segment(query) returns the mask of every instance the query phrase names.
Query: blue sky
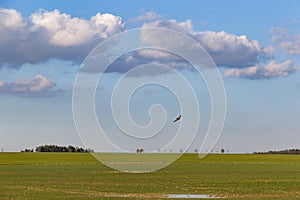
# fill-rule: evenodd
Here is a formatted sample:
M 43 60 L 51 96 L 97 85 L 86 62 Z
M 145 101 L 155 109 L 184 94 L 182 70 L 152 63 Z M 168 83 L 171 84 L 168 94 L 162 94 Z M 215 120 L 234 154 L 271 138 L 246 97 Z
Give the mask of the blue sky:
M 184 33 L 202 45 L 215 62 L 223 78 L 227 99 L 227 112 L 223 131 L 213 151 L 219 151 L 222 147 L 231 152 L 243 152 L 264 151 L 272 149 L 299 148 L 300 134 L 300 92 L 300 22 L 299 1 L 129 1 L 72 1 L 57 0 L 53 1 L 30 0 L 26 1 L 18 0 L 4 1 L 0 2 L 0 139 L 0 149 L 7 151 L 17 151 L 46 143 L 66 145 L 70 144 L 82 146 L 85 142 L 80 139 L 75 127 L 72 110 L 72 88 L 81 63 L 95 46 L 115 34 L 135 28 L 148 27 L 168 28 Z M 114 62 L 110 69 L 104 73 L 102 82 L 98 85 L 96 100 L 96 111 L 99 122 L 106 128 L 112 138 L 117 137 L 118 130 L 111 118 L 109 97 L 118 79 L 132 68 L 132 66 L 155 62 L 166 65 L 179 72 L 190 82 L 200 103 L 200 122 L 199 135 L 189 149 L 199 148 L 210 117 L 210 105 L 209 94 L 201 76 L 197 75 L 184 60 L 167 52 L 139 50 L 135 52 L 130 52 Z M 133 118 L 138 125 L 146 125 L 150 121 L 147 111 L 154 103 L 164 105 L 167 112 L 167 121 L 162 133 L 167 141 L 180 125 L 170 123 L 180 112 L 180 106 L 173 94 L 160 86 L 152 85 L 143 87 L 136 91 L 129 103 Z M 155 79 L 154 77 L 176 81 L 176 75 L 156 71 L 148 79 Z M 143 73 L 128 78 L 128 84 L 146 79 Z M 186 116 L 182 124 L 192 121 L 192 117 Z M 154 149 L 158 147 L 149 145 L 148 149 Z M 157 40 L 164 42 L 162 37 Z

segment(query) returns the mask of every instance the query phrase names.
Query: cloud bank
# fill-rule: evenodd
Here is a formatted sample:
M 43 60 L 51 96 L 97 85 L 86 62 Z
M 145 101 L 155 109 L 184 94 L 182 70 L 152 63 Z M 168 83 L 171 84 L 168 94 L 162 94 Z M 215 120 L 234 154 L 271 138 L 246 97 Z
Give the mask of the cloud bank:
M 121 17 L 106 13 L 98 13 L 88 19 L 79 18 L 63 13 L 58 10 L 49 11 L 45 10 L 40 10 L 25 18 L 17 10 L 0 8 L 0 67 L 8 67 L 17 69 L 26 63 L 35 64 L 46 61 L 53 58 L 77 62 L 81 62 L 86 55 L 100 42 L 114 34 L 125 30 L 125 24 Z M 280 77 L 289 75 L 295 73 L 298 69 L 290 59 L 282 63 L 277 63 L 274 59 L 275 48 L 270 46 L 268 47 L 261 46 L 260 41 L 250 39 L 245 35 L 237 35 L 222 31 L 217 32 L 213 31 L 195 31 L 191 20 L 179 22 L 175 20 L 162 20 L 162 16 L 154 12 L 145 12 L 144 14 L 133 19 L 133 23 L 143 23 L 142 27 L 159 27 L 172 29 L 183 33 L 189 36 L 202 45 L 215 62 L 218 67 L 225 67 L 225 72 L 224 77 L 240 77 L 250 79 L 258 79 Z M 119 57 L 109 68 L 106 72 L 111 72 L 124 73 L 138 65 L 152 63 L 157 63 L 170 66 L 175 69 L 190 69 L 190 65 L 183 59 L 171 53 L 159 50 L 151 49 L 142 49 Z M 285 51 L 289 55 L 300 55 L 300 35 L 289 35 L 286 29 L 278 28 L 271 29 L 272 37 L 272 41 Z M 2 92 L 4 87 L 9 88 L 5 91 L 13 91 L 18 82 L 12 85 L 1 81 Z M 166 38 L 161 36 L 156 37 L 157 42 L 165 42 Z M 177 43 L 176 38 L 167 38 L 170 43 Z M 261 64 L 268 61 L 271 62 L 265 66 Z M 97 69 L 92 69 L 89 73 L 97 72 Z M 147 36 L 142 36 L 141 40 L 147 39 Z
M 172 29 L 185 34 L 192 38 L 204 47 L 204 48 L 212 58 L 218 67 L 233 68 L 241 69 L 257 65 L 262 61 L 268 60 L 272 58 L 275 51 L 273 47 L 262 47 L 257 40 L 249 40 L 246 35 L 240 35 L 240 36 L 224 32 L 202 31 L 198 32 L 194 30 L 191 20 L 180 22 L 175 21 L 177 20 L 156 20 L 156 21 L 144 24 L 141 28 L 148 27 L 156 27 Z M 107 72 L 115 72 L 124 73 L 136 66 L 149 63 L 157 63 L 169 66 L 175 69 L 185 69 L 189 70 L 192 69 L 189 63 L 185 60 L 169 52 L 153 49 L 141 49 L 120 57 L 108 68 Z M 171 49 L 178 48 L 179 42 L 174 34 L 174 38 L 166 38 L 162 35 L 149 35 L 141 33 L 141 42 L 145 44 L 152 44 L 157 43 L 170 45 Z M 96 67 L 91 69 L 90 73 L 97 72 L 97 65 Z

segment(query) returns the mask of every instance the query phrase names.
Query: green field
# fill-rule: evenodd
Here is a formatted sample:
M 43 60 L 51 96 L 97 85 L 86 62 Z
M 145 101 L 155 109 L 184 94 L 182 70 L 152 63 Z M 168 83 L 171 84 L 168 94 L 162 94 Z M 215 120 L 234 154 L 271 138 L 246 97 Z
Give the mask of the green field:
M 120 172 L 109 168 L 99 163 L 92 155 L 83 153 L 0 153 L 0 199 L 148 199 L 162 199 L 168 194 L 201 194 L 214 195 L 231 199 L 300 199 L 300 156 L 292 155 L 232 155 L 228 154 L 220 155 L 210 155 L 200 160 L 196 154 L 188 154 L 184 155 L 170 166 L 152 173 L 143 173 L 137 174 Z M 127 154 L 119 154 L 120 158 Z

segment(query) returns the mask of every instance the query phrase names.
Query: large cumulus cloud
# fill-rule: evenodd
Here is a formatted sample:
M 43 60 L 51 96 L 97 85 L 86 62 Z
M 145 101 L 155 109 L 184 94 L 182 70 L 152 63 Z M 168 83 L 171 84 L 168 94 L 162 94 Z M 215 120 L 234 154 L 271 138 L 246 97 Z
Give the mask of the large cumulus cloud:
M 92 17 L 88 20 L 70 16 L 57 10 L 50 11 L 42 10 L 32 14 L 27 20 L 20 13 L 13 9 L 0 9 L 0 67 L 6 66 L 16 68 L 25 63 L 30 63 L 35 64 L 53 58 L 75 61 L 81 61 L 88 52 L 97 44 L 104 39 L 115 33 L 122 31 L 125 25 L 121 18 L 108 13 L 103 14 L 99 13 Z
M 151 23 L 144 24 L 144 27 L 156 27 L 169 28 L 186 34 L 200 43 L 213 59 L 218 67 L 237 67 L 241 68 L 250 66 L 256 64 L 259 60 L 263 59 L 267 59 L 272 57 L 273 51 L 273 47 L 262 47 L 257 40 L 252 40 L 248 39 L 246 35 L 236 35 L 228 33 L 224 31 L 217 32 L 211 31 L 200 31 L 198 32 L 193 29 L 192 22 L 189 20 L 182 22 L 178 22 L 175 20 L 158 20 Z M 176 41 L 175 37 L 173 41 Z M 173 38 L 168 38 L 171 40 Z

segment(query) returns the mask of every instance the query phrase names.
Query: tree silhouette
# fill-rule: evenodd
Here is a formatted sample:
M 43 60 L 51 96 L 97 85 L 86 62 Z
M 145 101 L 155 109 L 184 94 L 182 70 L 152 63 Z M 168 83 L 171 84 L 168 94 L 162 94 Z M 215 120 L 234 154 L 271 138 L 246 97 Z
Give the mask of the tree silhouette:
M 225 149 L 223 147 L 221 150 L 222 155 L 225 151 Z
M 299 155 L 300 153 L 300 149 L 286 149 L 284 150 L 275 151 L 261 152 L 254 152 L 254 154 L 290 154 Z
M 136 152 L 139 153 L 143 153 L 144 151 L 144 149 L 142 148 L 137 148 Z
M 64 146 L 50 145 L 43 145 L 35 148 L 35 152 L 77 152 L 86 153 L 90 153 L 95 152 L 91 149 L 86 149 L 79 147 L 74 147 L 70 145 L 68 147 Z M 21 152 L 34 152 L 34 149 L 24 149 L 26 150 L 22 150 Z

